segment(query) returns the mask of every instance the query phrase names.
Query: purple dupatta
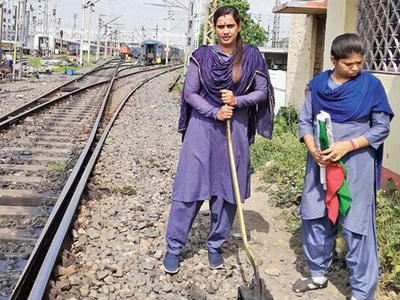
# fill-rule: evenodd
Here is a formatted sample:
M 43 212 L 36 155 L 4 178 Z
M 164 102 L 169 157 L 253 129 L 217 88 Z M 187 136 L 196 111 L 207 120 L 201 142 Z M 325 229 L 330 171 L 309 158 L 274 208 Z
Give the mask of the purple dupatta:
M 271 139 L 273 130 L 273 113 L 275 102 L 273 88 L 271 84 L 267 67 L 265 62 L 261 54 L 257 48 L 249 44 L 245 44 L 243 53 L 242 64 L 242 75 L 240 80 L 236 85 L 232 80 L 232 55 L 227 61 L 223 60 L 215 50 L 210 46 L 203 46 L 196 50 L 190 59 L 198 67 L 202 87 L 206 91 L 209 101 L 213 102 L 217 105 L 222 106 L 222 103 L 220 90 L 225 89 L 232 90 L 235 96 L 243 95 L 250 93 L 254 77 L 258 74 L 265 77 L 268 83 L 267 98 L 262 102 L 257 105 L 249 107 L 248 112 L 249 117 L 248 134 L 250 143 L 254 142 L 254 138 L 256 131 L 262 136 Z M 184 94 L 182 92 L 181 105 L 181 109 L 179 121 L 178 130 L 184 134 L 188 125 L 191 115 L 192 107 L 185 101 Z

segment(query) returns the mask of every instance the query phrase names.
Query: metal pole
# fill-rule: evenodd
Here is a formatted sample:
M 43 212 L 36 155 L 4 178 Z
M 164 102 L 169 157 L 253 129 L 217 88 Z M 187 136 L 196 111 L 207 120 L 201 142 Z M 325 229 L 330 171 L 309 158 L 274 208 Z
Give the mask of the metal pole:
M 81 67 L 83 64 L 83 48 L 84 32 L 84 28 L 85 10 L 85 0 L 82 0 L 82 4 L 81 19 L 81 28 L 80 45 L 80 58 L 79 63 Z
M 16 72 L 17 54 L 17 49 L 20 33 L 20 25 L 21 27 L 20 20 L 20 13 L 21 15 L 20 8 L 19 2 L 18 4 L 16 12 L 16 19 L 15 24 L 16 22 L 15 31 L 13 58 L 13 65 L 14 65 L 12 78 L 13 78 L 14 81 L 16 78 Z
M 104 54 L 104 58 L 108 57 L 107 56 L 107 49 L 108 39 L 107 30 L 108 26 L 107 25 L 113 22 L 123 16 L 121 15 L 117 17 L 108 22 L 103 25 L 99 25 L 99 31 L 102 26 L 106 27 L 105 28 L 105 43 Z
M 170 29 L 170 18 L 172 17 L 171 15 L 171 11 L 169 8 L 168 12 L 167 23 L 167 33 L 166 50 L 165 48 L 166 52 L 166 65 L 168 65 L 169 51 L 170 50 L 169 47 L 169 39 L 170 31 L 169 33 Z
M 191 39 L 192 49 L 197 49 L 199 46 L 200 26 L 199 17 L 199 12 L 202 12 L 203 10 L 200 3 L 197 3 L 197 7 L 195 9 L 194 4 L 194 3 L 191 4 L 192 16 L 192 22 Z
M 76 13 L 73 15 L 74 21 L 74 25 L 72 31 L 72 39 L 76 38 L 75 37 L 76 25 L 77 14 Z
M 213 22 L 213 16 L 218 6 L 218 2 L 217 0 L 213 0 L 213 7 L 212 14 L 209 19 L 209 21 L 211 29 L 210 45 L 214 45 L 215 28 Z
M 105 60 L 107 57 L 107 45 L 108 41 L 107 28 L 109 26 L 105 26 L 105 41 L 104 56 Z
M 18 79 L 21 80 L 22 76 L 22 69 L 23 49 L 24 45 L 25 27 L 25 13 L 27 0 L 20 0 L 20 6 L 22 6 L 20 13 L 20 27 L 21 25 L 20 34 L 21 34 L 19 38 L 20 47 L 19 50 L 19 62 L 20 66 L 18 75 Z
M 57 31 L 56 28 L 57 28 L 56 21 L 56 4 L 55 7 L 52 11 L 52 27 L 51 25 L 52 29 L 52 35 L 54 38 L 55 41 L 57 35 Z M 54 42 L 54 46 L 55 48 L 55 44 Z M 62 49 L 62 44 L 61 47 Z M 55 49 L 54 50 L 55 52 Z
M 96 57 L 96 61 L 99 61 L 100 57 L 100 35 L 102 19 L 101 18 L 101 13 L 99 16 L 98 27 L 97 42 Z
M 90 3 L 89 6 L 89 24 L 88 41 L 88 47 L 87 62 L 89 65 L 90 59 L 91 37 L 92 14 L 93 5 L 95 4 Z
M 112 41 L 113 49 L 113 56 L 116 56 L 117 42 L 117 34 L 118 36 L 117 28 L 113 33 L 113 41 L 112 39 L 113 43 Z
M 3 23 L 3 4 L 4 3 L 0 2 L 0 64 L 2 60 L 2 39 L 3 31 L 2 33 Z
M 44 3 L 44 33 L 45 47 L 44 56 L 48 56 L 50 51 L 49 46 L 49 33 L 48 14 L 48 0 L 45 0 Z
M 194 0 L 190 0 L 189 4 L 188 15 L 188 19 L 187 38 L 186 43 L 184 49 L 185 49 L 184 58 L 184 74 L 186 74 L 189 56 L 190 56 L 193 50 L 193 34 L 194 14 Z
M 118 38 L 119 34 L 118 29 L 115 30 L 114 43 L 114 56 L 118 56 L 119 50 L 120 52 L 119 47 L 119 36 Z
M 206 0 L 205 3 L 205 9 L 203 25 L 203 45 L 207 45 L 208 29 L 209 10 L 209 0 Z
M 110 34 L 110 56 L 113 57 L 114 55 L 114 31 L 111 31 Z

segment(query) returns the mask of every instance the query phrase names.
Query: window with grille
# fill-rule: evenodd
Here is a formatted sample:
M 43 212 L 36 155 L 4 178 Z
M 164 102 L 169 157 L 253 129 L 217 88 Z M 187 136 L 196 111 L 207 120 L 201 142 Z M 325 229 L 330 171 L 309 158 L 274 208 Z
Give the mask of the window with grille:
M 357 32 L 364 41 L 366 51 L 365 56 L 365 67 L 369 70 L 375 72 L 393 73 L 400 74 L 400 0 L 358 0 L 357 5 L 358 14 L 357 19 Z

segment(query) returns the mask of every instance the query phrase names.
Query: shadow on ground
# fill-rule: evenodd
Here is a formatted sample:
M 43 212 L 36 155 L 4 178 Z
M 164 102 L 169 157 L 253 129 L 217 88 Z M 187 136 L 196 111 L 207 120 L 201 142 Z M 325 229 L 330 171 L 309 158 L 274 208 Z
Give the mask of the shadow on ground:
M 182 253 L 182 259 L 190 259 L 197 255 L 205 255 L 200 253 L 207 251 L 207 239 L 210 228 L 210 212 L 207 210 L 201 210 L 199 213 L 193 223 L 186 246 Z M 224 258 L 234 257 L 237 264 L 229 266 L 232 268 L 237 268 L 241 275 L 243 283 L 248 283 L 252 279 L 246 277 L 243 267 L 247 262 L 247 257 L 239 257 L 239 249 L 243 247 L 240 235 L 239 224 L 237 218 L 236 218 L 230 235 L 227 241 L 223 246 L 222 251 Z M 250 244 L 250 249 L 253 243 L 257 243 L 258 242 L 252 239 L 251 232 L 253 231 L 265 233 L 269 233 L 270 226 L 268 222 L 264 220 L 263 216 L 257 212 L 250 210 L 244 210 L 243 213 L 245 222 L 247 237 Z

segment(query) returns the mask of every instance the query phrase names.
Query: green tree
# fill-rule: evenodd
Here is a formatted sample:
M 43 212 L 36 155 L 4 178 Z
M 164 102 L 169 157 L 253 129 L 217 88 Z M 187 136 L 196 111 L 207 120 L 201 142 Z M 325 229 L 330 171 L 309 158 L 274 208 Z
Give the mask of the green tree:
M 249 15 L 250 3 L 246 0 L 222 0 L 220 5 L 228 5 L 236 7 L 239 11 L 240 17 L 241 17 L 242 25 L 241 35 L 245 43 L 249 43 L 258 47 L 264 45 L 268 41 L 268 37 L 267 33 L 264 28 L 263 28 L 253 20 L 250 14 Z M 203 32 L 201 30 L 199 40 L 201 45 L 203 39 Z M 215 42 L 217 41 L 215 36 Z
M 244 41 L 248 43 L 252 44 L 256 46 L 262 46 L 268 39 L 267 33 L 264 28 L 263 28 L 258 24 L 254 21 L 249 13 L 250 5 L 249 1 L 245 0 L 222 0 L 222 5 L 228 5 L 235 6 L 239 11 L 242 21 L 242 27 L 241 34 Z

